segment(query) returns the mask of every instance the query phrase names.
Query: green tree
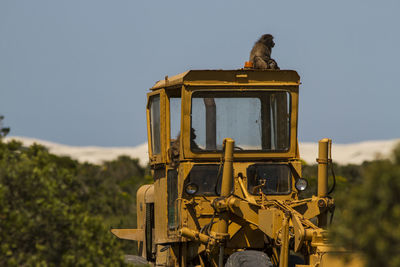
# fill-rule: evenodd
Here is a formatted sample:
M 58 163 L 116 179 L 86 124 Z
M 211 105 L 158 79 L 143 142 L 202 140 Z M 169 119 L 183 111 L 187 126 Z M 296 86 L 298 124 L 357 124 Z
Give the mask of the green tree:
M 3 122 L 4 116 L 0 115 L 0 140 L 3 136 L 4 137 L 9 133 L 10 129 L 11 128 L 5 127 L 3 127 L 2 120 Z
M 51 154 L 42 146 L 34 145 L 28 148 L 23 147 L 19 142 L 4 143 L 0 141 L 0 266 L 119 266 L 124 265 L 120 242 L 111 235 L 101 215 L 94 215 L 90 209 L 90 202 L 84 200 L 84 196 L 89 194 L 84 189 L 88 187 L 83 180 L 76 178 L 80 167 L 77 162 L 65 157 L 58 157 Z
M 337 199 L 337 207 L 342 210 L 342 214 L 332 227 L 332 235 L 337 244 L 341 245 L 360 253 L 365 261 L 366 265 L 371 267 L 380 266 L 400 266 L 400 174 L 400 143 L 393 152 L 393 158 L 390 160 L 378 160 L 370 163 L 364 167 L 362 181 L 356 184 L 344 195 L 339 195 Z
M 148 168 L 144 168 L 140 165 L 138 160 L 125 156 L 121 156 L 116 159 L 108 162 L 105 162 L 102 166 L 85 163 L 78 166 L 77 171 L 77 176 L 79 180 L 83 182 L 80 198 L 81 202 L 87 203 L 87 210 L 95 216 L 102 216 L 104 224 L 111 228 L 136 228 L 136 190 L 143 184 L 153 182 Z M 127 254 L 137 254 L 137 242 L 125 240 L 118 240 L 123 250 Z

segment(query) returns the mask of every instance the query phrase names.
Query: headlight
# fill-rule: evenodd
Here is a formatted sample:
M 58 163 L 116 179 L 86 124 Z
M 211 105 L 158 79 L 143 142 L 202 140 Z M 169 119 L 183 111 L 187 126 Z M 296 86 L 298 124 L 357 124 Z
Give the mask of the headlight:
M 307 188 L 308 184 L 307 180 L 303 178 L 299 178 L 296 182 L 295 185 L 296 189 L 300 191 L 304 191 Z
M 185 191 L 188 195 L 192 195 L 196 194 L 198 190 L 198 186 L 197 185 L 193 183 L 190 183 L 185 186 Z

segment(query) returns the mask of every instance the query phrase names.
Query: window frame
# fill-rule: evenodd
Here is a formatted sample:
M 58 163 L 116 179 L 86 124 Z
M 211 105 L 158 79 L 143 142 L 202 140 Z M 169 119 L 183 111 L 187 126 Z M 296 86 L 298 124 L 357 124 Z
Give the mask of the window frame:
M 171 136 L 171 108 L 170 103 L 171 103 L 170 99 L 173 98 L 180 98 L 180 106 L 181 104 L 179 118 L 180 116 L 179 132 L 183 131 L 182 130 L 183 113 L 182 112 L 183 105 L 182 100 L 182 89 L 183 88 L 179 87 L 178 88 L 170 89 L 166 90 L 165 104 L 166 106 L 166 120 L 165 124 L 166 128 L 166 151 L 168 151 L 167 160 L 170 165 L 173 160 L 170 154 L 169 154 L 171 147 L 171 140 L 176 138 L 176 136 Z M 179 148 L 180 154 L 182 151 L 182 146 L 181 142 L 182 138 L 180 138 Z
M 146 110 L 147 124 L 148 146 L 148 150 L 150 162 L 151 165 L 160 164 L 165 163 L 165 142 L 166 114 L 165 109 L 166 111 L 166 102 L 165 98 L 166 98 L 164 89 L 159 89 L 161 90 L 154 91 L 147 94 L 147 103 Z M 150 102 L 152 97 L 157 96 L 155 95 L 159 95 L 160 99 L 160 153 L 154 154 L 152 147 L 153 142 L 151 131 L 151 127 Z
M 187 133 L 190 131 L 190 126 L 191 94 L 198 90 L 204 90 L 206 91 L 211 89 L 214 91 L 241 91 L 245 90 L 252 91 L 284 91 L 290 93 L 291 97 L 291 108 L 290 141 L 290 148 L 287 152 L 281 153 L 252 152 L 238 153 L 234 152 L 234 157 L 238 160 L 245 160 L 249 159 L 256 160 L 265 160 L 265 158 L 276 159 L 276 160 L 280 159 L 295 158 L 299 156 L 297 137 L 298 110 L 299 90 L 299 84 L 284 84 L 280 83 L 274 84 L 267 84 L 255 81 L 250 84 L 239 85 L 235 83 L 222 84 L 212 83 L 206 85 L 195 82 L 188 83 L 183 85 L 182 96 L 182 109 L 183 115 L 182 128 L 182 132 Z M 190 150 L 190 137 L 184 134 L 182 141 L 184 155 L 184 159 L 213 160 L 219 160 L 221 156 L 220 152 L 195 153 Z

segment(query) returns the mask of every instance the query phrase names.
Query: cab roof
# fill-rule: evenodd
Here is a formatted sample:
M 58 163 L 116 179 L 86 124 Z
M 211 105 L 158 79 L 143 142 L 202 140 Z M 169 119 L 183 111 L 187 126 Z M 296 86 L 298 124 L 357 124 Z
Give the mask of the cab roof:
M 184 85 L 263 85 L 287 85 L 298 86 L 300 83 L 300 78 L 297 72 L 293 70 L 270 70 L 248 69 L 240 69 L 236 70 L 190 70 L 171 77 L 166 76 L 164 80 L 159 81 L 149 90 L 155 90 L 163 88 L 175 88 Z

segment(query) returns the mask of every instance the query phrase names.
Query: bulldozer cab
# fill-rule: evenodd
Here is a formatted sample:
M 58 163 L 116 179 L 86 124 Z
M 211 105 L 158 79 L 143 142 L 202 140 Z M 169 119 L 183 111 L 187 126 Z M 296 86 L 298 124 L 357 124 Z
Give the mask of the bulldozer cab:
M 149 151 L 152 166 L 161 165 L 174 165 L 174 160 L 181 162 L 209 160 L 218 161 L 221 157 L 223 139 L 229 137 L 235 139 L 235 158 L 256 160 L 271 159 L 288 159 L 296 157 L 297 147 L 297 112 L 299 77 L 295 71 L 272 71 L 240 70 L 234 71 L 207 70 L 203 71 L 191 71 L 157 82 L 148 95 L 147 115 L 148 121 Z

